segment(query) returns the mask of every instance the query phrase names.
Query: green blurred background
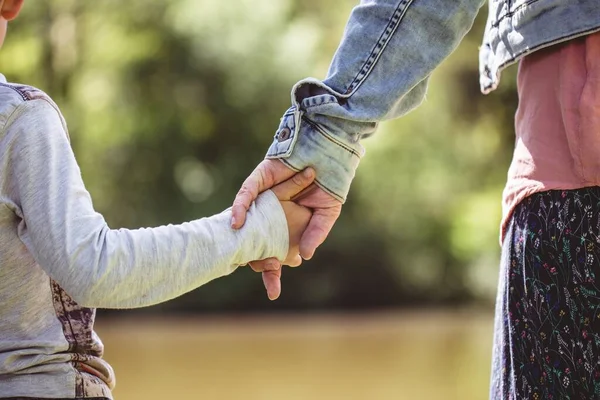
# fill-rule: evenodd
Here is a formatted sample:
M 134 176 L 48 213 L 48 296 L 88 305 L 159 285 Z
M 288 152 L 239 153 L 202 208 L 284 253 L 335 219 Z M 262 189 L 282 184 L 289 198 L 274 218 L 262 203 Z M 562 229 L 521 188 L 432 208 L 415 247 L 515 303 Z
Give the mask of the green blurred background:
M 479 95 L 477 53 L 487 13 L 483 8 L 474 28 L 456 52 L 433 74 L 426 102 L 407 117 L 382 124 L 377 135 L 363 142 L 367 150 L 338 223 L 313 260 L 283 274 L 283 294 L 277 302 L 268 302 L 259 275 L 246 268 L 171 302 L 141 310 L 98 313 L 98 330 L 117 373 L 116 399 L 214 398 L 219 399 L 483 399 L 487 395 L 494 299 L 499 251 L 500 198 L 513 143 L 513 117 L 517 101 L 513 69 L 506 72 L 500 90 L 489 96 Z M 281 116 L 289 106 L 291 85 L 305 76 L 324 77 L 355 0 L 138 0 L 116 1 L 49 0 L 26 3 L 22 16 L 13 23 L 0 57 L 0 70 L 11 81 L 39 86 L 55 99 L 68 121 L 73 147 L 95 205 L 113 228 L 149 226 L 181 222 L 217 213 L 229 206 L 242 181 L 263 157 Z

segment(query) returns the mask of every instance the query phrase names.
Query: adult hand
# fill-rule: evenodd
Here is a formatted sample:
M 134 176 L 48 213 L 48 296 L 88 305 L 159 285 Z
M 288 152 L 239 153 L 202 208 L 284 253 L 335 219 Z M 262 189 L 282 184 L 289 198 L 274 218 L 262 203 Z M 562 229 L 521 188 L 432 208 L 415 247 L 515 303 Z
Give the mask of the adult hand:
M 313 215 L 306 230 L 302 236 L 299 249 L 301 258 L 308 260 L 313 257 L 315 250 L 326 239 L 341 211 L 342 203 L 326 192 L 314 183 L 293 199 L 297 203 L 313 210 Z M 234 201 L 232 209 L 232 228 L 237 229 L 242 227 L 245 221 L 247 210 L 260 193 L 292 177 L 296 172 L 278 160 L 263 160 L 243 183 Z M 275 258 L 255 262 L 250 265 L 254 268 L 260 269 L 262 265 L 280 265 Z
M 292 267 L 301 266 L 302 260 L 299 254 L 299 246 L 300 240 L 311 218 L 312 214 L 311 210 L 292 201 L 292 198 L 300 193 L 313 183 L 315 176 L 314 169 L 308 168 L 307 169 L 294 175 L 289 179 L 273 187 L 272 190 L 280 202 L 286 218 L 289 236 L 289 244 L 288 253 L 283 263 Z M 269 262 L 251 262 L 250 265 L 255 272 L 262 272 L 263 282 L 270 300 L 274 300 L 278 298 L 281 292 L 281 266 L 276 258 L 277 263 Z

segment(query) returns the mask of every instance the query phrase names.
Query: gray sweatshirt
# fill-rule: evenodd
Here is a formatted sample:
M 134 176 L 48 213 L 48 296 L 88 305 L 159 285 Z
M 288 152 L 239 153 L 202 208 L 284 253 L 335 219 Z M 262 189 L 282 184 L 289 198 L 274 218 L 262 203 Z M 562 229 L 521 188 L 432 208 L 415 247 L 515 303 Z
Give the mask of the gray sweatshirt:
M 102 216 L 94 210 L 69 143 L 66 125 L 57 107 L 47 95 L 32 87 L 9 84 L 0 74 L 0 397 L 86 398 L 91 397 L 110 398 L 115 381 L 112 368 L 102 359 L 103 345 L 93 330 L 95 308 L 135 308 L 163 302 L 188 292 L 253 260 L 271 257 L 285 258 L 288 246 L 288 234 L 285 216 L 274 194 L 266 191 L 252 206 L 245 226 L 239 231 L 231 230 L 229 209 L 218 215 L 182 224 L 133 230 L 109 228 Z

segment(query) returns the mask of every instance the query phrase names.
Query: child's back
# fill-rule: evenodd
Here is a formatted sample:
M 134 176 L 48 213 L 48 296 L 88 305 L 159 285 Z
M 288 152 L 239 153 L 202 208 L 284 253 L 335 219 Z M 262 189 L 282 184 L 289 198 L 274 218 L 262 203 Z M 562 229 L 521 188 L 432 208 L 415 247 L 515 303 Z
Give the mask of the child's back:
M 282 209 L 279 199 L 287 200 L 311 183 L 312 171 L 280 185 L 281 191 L 265 192 L 250 209 L 243 229 L 233 230 L 230 226 L 231 213 L 227 211 L 215 216 L 182 224 L 132 230 L 110 230 L 102 216 L 94 210 L 69 143 L 65 123 L 57 107 L 46 94 L 32 87 L 8 84 L 0 74 L 0 398 L 14 397 L 67 399 L 80 398 L 110 398 L 115 379 L 112 369 L 102 358 L 103 346 L 93 330 L 95 307 L 112 308 L 143 307 L 172 299 L 218 277 L 226 275 L 250 261 L 276 257 L 281 261 L 297 257 L 297 242 L 311 214 L 308 210 L 287 201 Z
M 6 85 L 2 76 L 0 87 L 0 182 L 0 314 L 0 396 L 53 397 L 57 398 L 80 397 L 110 397 L 109 387 L 114 384 L 114 375 L 109 365 L 101 359 L 103 349 L 102 344 L 93 331 L 95 310 L 78 306 L 55 281 L 51 279 L 38 264 L 28 248 L 30 236 L 22 215 L 23 211 L 17 202 L 21 194 L 21 185 L 16 182 L 21 165 L 15 158 L 21 156 L 28 159 L 27 155 L 15 151 L 34 147 L 27 143 L 32 137 L 19 129 L 9 129 L 20 122 L 20 114 L 33 115 L 36 108 L 53 112 L 57 123 L 61 122 L 51 100 L 41 92 L 30 87 Z M 44 187 L 51 189 L 44 183 L 24 182 L 24 186 L 39 190 Z M 61 231 L 48 225 L 43 235 Z M 59 193 L 46 193 L 54 197 L 54 201 L 64 201 Z M 54 221 L 59 224 L 63 222 L 58 218 Z
M 218 215 L 181 224 L 133 230 L 112 230 L 94 209 L 69 143 L 66 124 L 56 105 L 46 94 L 32 87 L 10 84 L 0 74 L 0 398 L 78 399 L 83 398 L 110 399 L 115 380 L 111 367 L 102 358 L 103 344 L 93 331 L 95 308 L 134 308 L 160 303 L 179 296 L 252 261 L 275 257 L 286 264 L 299 266 L 299 239 L 311 216 L 311 211 L 288 200 L 312 183 L 315 171 L 307 170 L 262 195 L 250 208 L 244 227 L 238 230 L 231 229 L 231 214 L 228 210 Z M 3 42 L 8 21 L 18 16 L 23 0 L 0 0 L 0 47 Z M 264 279 L 270 298 L 278 297 L 280 269 L 267 271 Z

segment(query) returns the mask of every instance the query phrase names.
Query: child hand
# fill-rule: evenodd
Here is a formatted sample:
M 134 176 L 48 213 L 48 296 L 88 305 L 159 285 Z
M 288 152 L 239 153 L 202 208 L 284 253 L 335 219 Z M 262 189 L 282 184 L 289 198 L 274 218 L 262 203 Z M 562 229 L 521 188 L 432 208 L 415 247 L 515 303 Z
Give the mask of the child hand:
M 312 184 L 315 177 L 314 169 L 309 168 L 287 180 L 271 189 L 280 201 L 287 220 L 289 237 L 289 247 L 287 256 L 283 264 L 291 266 L 299 266 L 302 260 L 299 254 L 299 245 L 300 239 L 313 213 L 307 208 L 296 204 L 290 200 L 296 196 Z M 279 297 L 281 290 L 281 268 L 273 270 L 262 270 L 263 282 L 270 300 L 274 300 Z
M 288 226 L 289 238 L 289 247 L 287 256 L 282 265 L 287 265 L 293 267 L 299 266 L 302 262 L 299 252 L 299 248 L 300 240 L 312 216 L 312 210 L 288 200 L 280 200 L 281 205 L 285 213 Z
M 302 260 L 299 254 L 299 245 L 300 239 L 310 220 L 312 213 L 308 208 L 296 204 L 292 200 L 306 189 L 313 183 L 315 176 L 314 169 L 308 168 L 271 189 L 280 202 L 286 217 L 288 227 L 289 241 L 289 247 L 287 256 L 283 264 L 295 267 L 300 265 Z

